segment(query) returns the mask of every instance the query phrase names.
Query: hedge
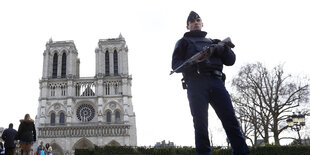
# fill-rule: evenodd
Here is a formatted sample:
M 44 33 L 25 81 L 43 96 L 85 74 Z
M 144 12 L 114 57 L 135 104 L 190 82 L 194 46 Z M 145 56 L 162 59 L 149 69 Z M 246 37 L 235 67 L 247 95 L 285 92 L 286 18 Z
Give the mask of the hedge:
M 118 146 L 105 146 L 103 147 L 94 147 L 96 148 L 90 150 L 88 149 L 76 149 L 75 151 L 75 155 L 113 155 L 117 154 L 122 155 L 126 154 L 129 155 L 133 154 L 138 155 L 195 155 L 195 148 L 189 147 L 178 147 L 172 148 L 173 147 L 164 148 L 144 147 L 140 147 Z M 310 155 L 310 146 L 264 146 L 266 147 L 261 147 L 251 148 L 251 155 Z M 222 149 L 219 147 L 212 149 L 212 155 L 231 155 L 233 150 L 229 149 Z

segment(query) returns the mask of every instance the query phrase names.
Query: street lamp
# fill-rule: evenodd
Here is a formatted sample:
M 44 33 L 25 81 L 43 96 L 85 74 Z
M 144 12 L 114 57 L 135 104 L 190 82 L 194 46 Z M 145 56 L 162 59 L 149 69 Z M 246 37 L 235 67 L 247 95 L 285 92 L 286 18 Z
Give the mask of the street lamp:
M 305 114 L 301 114 L 301 113 L 300 111 L 298 115 L 296 115 L 293 111 L 293 115 L 289 116 L 287 120 L 286 120 L 288 124 L 288 126 L 292 129 L 290 130 L 294 130 L 297 131 L 298 135 L 298 142 L 301 146 L 302 142 L 301 144 L 301 139 L 299 131 L 301 130 L 302 126 L 305 126 Z

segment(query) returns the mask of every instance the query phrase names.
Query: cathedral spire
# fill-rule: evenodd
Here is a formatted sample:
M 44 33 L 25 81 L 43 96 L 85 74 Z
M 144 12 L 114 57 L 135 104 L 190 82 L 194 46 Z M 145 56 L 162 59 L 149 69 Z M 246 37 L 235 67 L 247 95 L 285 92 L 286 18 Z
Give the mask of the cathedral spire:
M 124 38 L 120 32 L 119 39 L 124 40 Z
M 52 37 L 49 39 L 49 43 L 52 43 L 53 42 Z

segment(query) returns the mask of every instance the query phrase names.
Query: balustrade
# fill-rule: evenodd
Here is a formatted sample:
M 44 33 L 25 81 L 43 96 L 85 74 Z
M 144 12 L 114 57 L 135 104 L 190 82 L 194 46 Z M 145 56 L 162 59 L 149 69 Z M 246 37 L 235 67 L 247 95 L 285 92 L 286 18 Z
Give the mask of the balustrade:
M 38 127 L 38 137 L 41 138 L 61 137 L 81 137 L 88 136 L 92 137 L 103 136 L 129 136 L 129 130 L 130 126 L 128 125 L 102 125 L 100 126 L 73 126 L 53 127 Z
M 85 97 L 96 96 L 98 95 L 98 91 L 102 92 L 104 96 L 118 95 L 122 95 L 123 84 L 121 79 L 115 79 L 103 80 L 103 82 L 99 84 L 102 87 L 98 87 L 98 83 L 97 80 L 99 79 L 88 77 L 90 78 L 82 78 L 73 80 L 73 84 L 70 86 L 67 82 L 67 80 L 62 80 L 56 79 L 56 80 L 49 83 L 48 86 L 49 93 L 49 97 L 64 97 L 70 95 L 68 96 Z M 68 89 L 71 89 L 72 91 L 68 91 Z M 72 92 L 72 94 L 67 93 Z

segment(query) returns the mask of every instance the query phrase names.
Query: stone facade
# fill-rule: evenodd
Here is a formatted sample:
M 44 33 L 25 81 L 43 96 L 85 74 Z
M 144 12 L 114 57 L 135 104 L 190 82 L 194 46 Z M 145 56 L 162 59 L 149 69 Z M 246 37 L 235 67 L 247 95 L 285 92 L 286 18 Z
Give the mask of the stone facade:
M 79 69 L 80 63 L 77 50 L 73 41 L 54 41 L 50 40 L 46 45 L 46 50 L 44 51 L 43 72 L 40 82 L 40 93 L 38 111 L 36 118 L 36 123 L 38 139 L 37 143 L 42 141 L 45 143 L 50 143 L 53 148 L 53 155 L 62 154 L 74 154 L 74 149 L 79 148 L 93 148 L 94 146 L 115 145 L 137 146 L 135 115 L 133 110 L 131 90 L 131 76 L 128 72 L 128 49 L 124 38 L 120 35 L 118 38 L 110 39 L 100 39 L 97 47 L 95 51 L 96 57 L 96 72 L 94 77 L 80 77 L 80 73 Z M 37 144 L 34 149 L 38 146 Z

